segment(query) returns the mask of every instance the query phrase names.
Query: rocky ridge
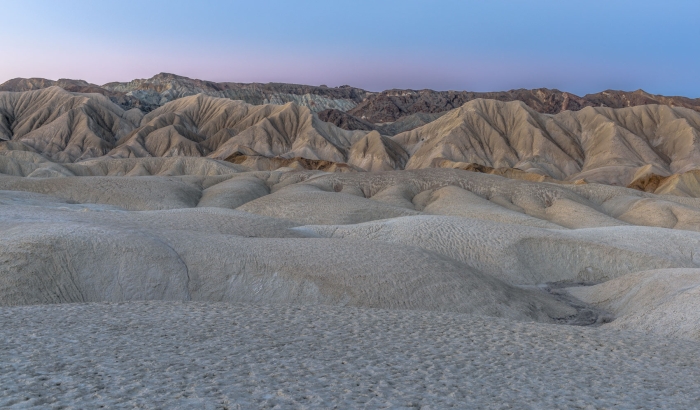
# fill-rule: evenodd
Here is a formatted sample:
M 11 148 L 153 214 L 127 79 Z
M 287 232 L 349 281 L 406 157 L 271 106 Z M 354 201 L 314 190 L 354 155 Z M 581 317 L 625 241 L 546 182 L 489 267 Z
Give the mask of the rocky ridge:
M 697 165 L 700 160 L 700 113 L 690 109 L 665 105 L 649 105 L 624 108 L 592 107 L 555 114 L 540 114 L 523 102 L 476 99 L 440 116 L 420 113 L 367 130 L 346 130 L 324 121 L 307 107 L 296 103 L 253 105 L 240 101 L 199 94 L 174 100 L 145 115 L 138 109 L 124 110 L 103 95 L 68 92 L 57 86 L 23 92 L 0 92 L 0 155 L 2 172 L 14 175 L 70 175 L 71 171 L 59 165 L 94 160 L 159 157 L 206 157 L 259 170 L 270 170 L 282 167 L 339 171 L 383 171 L 430 168 L 452 168 L 491 173 L 527 180 L 600 183 L 631 187 L 650 192 L 700 196 Z
M 426 90 L 389 90 L 369 95 L 360 104 L 349 110 L 348 114 L 371 123 L 380 123 L 393 122 L 410 115 L 418 113 L 442 113 L 460 107 L 465 103 L 477 99 L 491 99 L 505 102 L 514 101 L 521 101 L 536 112 L 547 114 L 555 114 L 568 110 L 577 111 L 587 107 L 599 107 L 622 108 L 641 105 L 658 104 L 688 108 L 700 112 L 700 99 L 692 99 L 684 97 L 671 97 L 649 94 L 642 90 L 630 92 L 609 90 L 594 94 L 588 94 L 582 97 L 554 89 L 539 88 L 531 90 L 521 89 L 499 92 L 440 91 Z
M 293 102 L 306 106 L 314 112 L 330 109 L 348 110 L 361 102 L 368 93 L 364 90 L 348 86 L 335 87 L 313 86 L 279 83 L 241 83 L 205 81 L 167 73 L 160 73 L 149 79 L 136 79 L 129 82 L 111 82 L 100 86 L 80 80 L 62 79 L 55 81 L 39 78 L 14 78 L 0 85 L 0 91 L 22 92 L 57 86 L 71 92 L 84 93 L 96 93 L 104 95 L 124 109 L 138 108 L 146 113 L 176 99 L 199 94 L 244 101 L 253 105 L 270 104 L 282 104 Z
M 351 86 L 329 87 L 279 83 L 249 83 L 217 82 L 195 79 L 168 73 L 160 73 L 148 79 L 137 79 L 127 82 L 111 82 L 100 86 L 81 80 L 62 79 L 55 81 L 39 78 L 14 78 L 0 85 L 0 91 L 20 92 L 56 86 L 71 92 L 103 94 L 126 110 L 137 108 L 147 113 L 173 100 L 198 94 L 244 101 L 252 105 L 294 103 L 305 106 L 313 112 L 319 112 L 322 119 L 347 130 L 377 130 L 390 136 L 408 129 L 409 120 L 396 130 L 388 125 L 402 119 L 417 114 L 439 115 L 475 99 L 492 99 L 500 101 L 522 101 L 528 106 L 539 113 L 554 114 L 568 110 L 576 111 L 586 107 L 600 107 L 621 108 L 642 105 L 657 104 L 689 108 L 700 112 L 700 100 L 677 96 L 654 95 L 641 90 L 631 92 L 615 90 L 609 90 L 581 97 L 571 93 L 552 89 L 520 89 L 497 92 L 410 90 L 393 89 L 380 92 L 371 92 Z

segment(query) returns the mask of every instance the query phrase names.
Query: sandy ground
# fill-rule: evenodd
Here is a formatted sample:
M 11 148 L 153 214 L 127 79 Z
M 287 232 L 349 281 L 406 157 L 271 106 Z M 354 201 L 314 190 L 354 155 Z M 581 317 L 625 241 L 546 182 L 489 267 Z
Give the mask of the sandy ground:
M 265 306 L 214 303 L 131 302 L 115 304 L 73 304 L 0 308 L 0 408 L 86 408 L 376 408 L 672 408 L 694 408 L 700 400 L 700 345 L 691 341 L 653 339 L 643 334 L 609 329 L 526 323 L 463 314 L 331 307 Z
M 0 177 L 0 408 L 448 408 L 699 408 L 700 398 L 700 298 L 700 199 L 657 195 L 605 185 L 562 185 L 521 181 L 457 170 L 430 170 L 353 174 L 276 171 L 224 174 L 196 163 L 123 162 L 114 172 L 135 164 L 168 171 L 200 167 L 198 175 L 46 178 Z M 586 328 L 553 324 L 599 324 Z

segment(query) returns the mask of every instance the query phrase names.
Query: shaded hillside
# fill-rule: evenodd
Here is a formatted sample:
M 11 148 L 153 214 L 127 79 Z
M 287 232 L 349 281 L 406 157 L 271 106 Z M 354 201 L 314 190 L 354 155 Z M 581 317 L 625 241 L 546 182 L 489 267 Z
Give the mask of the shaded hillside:
M 377 131 L 384 135 L 392 136 L 402 132 L 411 130 L 431 122 L 443 115 L 447 112 L 431 113 L 423 113 L 421 112 L 402 117 L 394 122 L 373 124 L 367 121 L 354 116 L 346 112 L 335 109 L 328 109 L 318 113 L 319 118 L 323 121 L 329 122 L 340 128 L 348 130 L 364 130 L 368 131 L 373 130 Z
M 446 168 L 464 169 L 535 181 L 595 182 L 632 187 L 650 192 L 697 196 L 700 192 L 696 171 L 700 162 L 700 113 L 690 109 L 660 105 L 649 105 L 624 108 L 586 107 L 578 111 L 566 111 L 556 114 L 540 114 L 521 101 L 474 100 L 444 114 L 415 114 L 389 124 L 368 124 L 371 130 L 345 130 L 323 121 L 308 108 L 294 103 L 258 105 L 200 94 L 176 99 L 145 115 L 138 109 L 125 111 L 102 95 L 70 93 L 55 86 L 48 88 L 18 93 L 0 92 L 0 140 L 8 141 L 0 148 L 1 172 L 22 175 L 68 175 L 73 172 L 42 164 L 46 162 L 69 163 L 101 158 L 204 157 L 236 163 L 249 169 L 270 170 L 282 167 L 331 171 L 387 171 L 401 169 Z
M 126 83 L 107 83 L 101 87 L 112 92 L 119 92 L 136 97 L 154 106 L 160 106 L 175 99 L 198 94 L 205 94 L 210 96 L 241 100 L 254 105 L 271 104 L 283 104 L 291 102 L 308 107 L 311 111 L 316 112 L 331 108 L 347 110 L 361 102 L 368 93 L 364 90 L 348 86 L 344 86 L 332 88 L 324 86 L 314 86 L 279 83 L 252 83 L 248 84 L 227 82 L 219 83 L 194 79 L 167 73 L 161 73 L 149 79 L 139 79 Z
M 649 94 L 641 90 L 630 92 L 610 90 L 581 97 L 554 89 L 541 88 L 531 90 L 521 89 L 499 92 L 441 91 L 425 90 L 389 90 L 369 95 L 362 103 L 347 112 L 351 115 L 371 123 L 392 122 L 415 113 L 438 113 L 461 107 L 464 103 L 477 99 L 492 99 L 500 101 L 521 101 L 534 110 L 541 113 L 555 114 L 567 110 L 577 111 L 585 107 L 597 107 L 602 106 L 616 108 L 653 104 L 661 104 L 689 108 L 700 112 L 700 99 L 691 99 L 684 97 L 668 97 Z
M 135 128 L 140 121 L 142 114 L 139 110 L 124 111 L 101 94 L 74 94 L 56 86 L 47 88 L 19 93 L 0 92 L 0 140 L 10 140 L 21 143 L 36 152 L 58 162 L 70 162 L 104 155 L 116 146 L 119 140 Z
M 610 90 L 581 97 L 554 89 L 521 89 L 497 92 L 444 91 L 422 90 L 388 90 L 377 93 L 349 86 L 333 87 L 278 83 L 242 83 L 205 81 L 167 73 L 160 73 L 148 79 L 136 79 L 129 82 L 111 82 L 100 86 L 80 80 L 61 79 L 57 81 L 38 78 L 15 78 L 0 85 L 0 91 L 27 91 L 56 86 L 71 92 L 102 94 L 125 109 L 138 108 L 145 112 L 149 112 L 173 100 L 199 94 L 244 101 L 254 105 L 295 103 L 320 114 L 320 118 L 346 130 L 376 130 L 385 135 L 392 135 L 415 128 L 433 120 L 443 113 L 476 99 L 492 99 L 500 101 L 522 101 L 536 112 L 553 114 L 568 110 L 576 111 L 589 106 L 619 108 L 642 105 L 658 104 L 689 108 L 700 112 L 700 99 L 655 95 L 639 90 L 632 92 Z
M 125 109 L 138 108 L 145 112 L 149 112 L 175 99 L 198 94 L 203 94 L 235 100 L 241 100 L 254 105 L 295 103 L 306 106 L 314 112 L 330 109 L 348 110 L 363 100 L 368 93 L 364 90 L 348 86 L 334 87 L 301 85 L 280 83 L 253 83 L 249 84 L 225 82 L 221 83 L 199 80 L 167 73 L 161 73 L 149 79 L 137 79 L 125 83 L 113 82 L 100 86 L 80 80 L 61 79 L 57 81 L 38 78 L 15 78 L 0 85 L 0 91 L 22 92 L 56 86 L 72 92 L 102 94 Z
M 343 130 L 319 120 L 308 108 L 291 103 L 283 105 L 252 105 L 239 101 L 196 95 L 171 102 L 145 116 L 140 127 L 134 130 L 121 141 L 118 147 L 107 154 L 111 157 L 181 156 L 206 156 L 223 160 L 235 154 L 270 158 L 279 157 L 289 159 L 297 158 L 354 164 L 380 157 L 379 161 L 387 161 L 386 169 L 394 169 L 392 157 L 380 147 L 358 153 L 353 150 L 354 144 L 364 144 L 367 137 L 364 132 Z M 397 145 L 386 137 L 381 137 L 377 144 Z
M 644 175 L 650 173 L 666 176 L 698 168 L 700 158 L 700 113 L 686 108 L 676 108 L 663 105 L 650 105 L 617 109 L 600 107 L 587 107 L 579 111 L 567 111 L 554 115 L 539 114 L 521 101 L 507 102 L 479 99 L 467 103 L 424 126 L 397 135 L 392 138 L 410 154 L 406 169 L 414 169 L 438 166 L 443 161 L 474 163 L 495 168 L 514 168 L 562 180 L 584 179 L 588 181 L 625 186 Z
M 369 170 L 391 170 L 403 167 L 408 157 L 399 145 L 376 132 L 346 131 L 320 120 L 306 107 L 291 103 L 280 105 L 251 105 L 241 101 L 212 97 L 202 94 L 182 98 L 164 105 L 145 116 L 138 110 L 125 111 L 100 94 L 73 94 L 55 86 L 21 93 L 0 92 L 0 139 L 13 142 L 4 148 L 15 161 L 38 162 L 30 156 L 35 155 L 61 163 L 80 161 L 104 156 L 110 158 L 167 157 L 208 157 L 223 160 L 237 154 L 256 157 L 317 160 L 350 165 L 350 169 Z
M 0 85 L 0 91 L 21 92 L 41 89 L 56 86 L 62 88 L 67 91 L 77 93 L 95 93 L 103 95 L 109 98 L 114 103 L 119 105 L 126 110 L 134 108 L 138 108 L 147 112 L 157 107 L 145 103 L 135 96 L 120 92 L 111 91 L 99 86 L 82 80 L 62 79 L 56 81 L 39 78 L 14 78 Z

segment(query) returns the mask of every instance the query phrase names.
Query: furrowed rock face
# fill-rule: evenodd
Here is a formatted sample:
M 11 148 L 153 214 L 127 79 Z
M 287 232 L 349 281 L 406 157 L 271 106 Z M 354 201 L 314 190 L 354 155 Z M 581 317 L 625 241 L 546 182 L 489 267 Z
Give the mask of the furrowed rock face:
M 319 112 L 318 115 L 320 120 L 331 123 L 340 128 L 348 130 L 362 130 L 369 131 L 377 129 L 377 126 L 364 120 L 358 118 L 349 114 L 347 112 L 336 109 L 328 109 Z
M 391 138 L 411 154 L 405 169 L 415 169 L 435 166 L 444 160 L 478 164 L 495 168 L 515 168 L 561 180 L 584 180 L 624 186 L 650 172 L 664 176 L 692 171 L 700 161 L 700 153 L 697 141 L 700 134 L 700 113 L 689 109 L 657 105 L 638 106 L 620 109 L 588 107 L 579 111 L 566 111 L 555 115 L 539 114 L 522 102 L 503 102 L 492 100 L 474 100 L 426 125 L 397 135 Z
M 134 97 L 153 107 L 161 106 L 168 102 L 181 98 L 198 94 L 244 101 L 248 103 L 257 105 L 268 104 L 277 104 L 281 105 L 291 102 L 308 107 L 311 111 L 316 112 L 328 109 L 339 109 L 345 111 L 355 106 L 366 97 L 367 91 L 347 86 L 332 88 L 322 86 L 320 87 L 293 84 L 273 83 L 261 84 L 255 83 L 249 84 L 224 82 L 220 83 L 198 80 L 166 73 L 161 73 L 149 79 L 134 80 L 127 83 L 109 83 L 102 86 L 104 89 Z
M 239 101 L 212 97 L 202 94 L 182 98 L 167 104 L 144 116 L 137 110 L 125 111 L 100 94 L 72 94 L 56 86 L 48 88 L 19 93 L 0 92 L 0 138 L 13 144 L 5 144 L 3 151 L 7 161 L 13 160 L 16 167 L 29 170 L 30 166 L 16 163 L 52 161 L 62 163 L 81 161 L 99 157 L 116 158 L 165 157 L 209 157 L 221 160 L 240 154 L 257 157 L 319 161 L 346 166 L 351 146 L 365 137 L 365 132 L 344 130 L 322 121 L 306 107 L 291 103 L 280 105 L 252 105 Z M 376 169 L 393 169 L 403 166 L 405 153 L 392 141 L 377 134 L 370 161 Z M 362 160 L 362 155 L 353 154 L 354 160 Z M 350 166 L 347 170 L 364 170 Z M 18 171 L 23 175 L 33 172 Z
M 349 86 L 333 87 L 277 83 L 253 83 L 249 84 L 224 82 L 220 83 L 189 78 L 166 73 L 162 73 L 148 79 L 137 79 L 126 83 L 112 82 L 100 86 L 80 80 L 61 79 L 57 81 L 38 78 L 15 78 L 0 85 L 0 91 L 21 92 L 57 86 L 71 92 L 86 93 L 96 93 L 104 95 L 124 109 L 138 108 L 145 112 L 149 112 L 173 100 L 199 94 L 244 101 L 254 105 L 271 104 L 282 105 L 291 102 L 308 107 L 313 113 L 329 109 L 337 109 L 346 111 L 354 107 L 366 97 L 367 91 Z
M 356 142 L 351 146 L 349 154 L 349 163 L 361 169 L 369 171 L 389 171 L 397 169 L 403 169 L 408 159 L 408 155 L 404 149 L 397 143 L 387 137 L 381 135 L 376 131 L 372 131 Z
M 96 89 L 100 87 L 82 80 L 60 79 L 56 81 L 40 78 L 16 78 L 7 81 L 0 85 L 0 91 L 7 91 L 16 92 L 36 90 L 56 86 L 74 92 L 91 92 L 87 89 Z
M 620 108 L 644 105 L 648 105 L 659 104 L 692 109 L 696 111 L 700 111 L 700 99 L 693 99 L 680 96 L 667 96 L 650 94 L 640 89 L 632 92 L 627 92 L 616 90 L 607 90 L 599 93 L 589 94 L 583 97 L 588 106 L 601 106 L 613 108 Z
M 397 135 L 393 139 L 407 150 L 411 155 L 406 169 L 414 169 L 432 167 L 433 161 L 445 159 L 489 166 L 495 168 L 509 167 L 522 169 L 526 171 L 533 169 L 557 179 L 563 179 L 568 175 L 578 172 L 583 161 L 583 153 L 573 139 L 562 133 L 556 132 L 553 136 L 546 131 L 545 119 L 521 102 L 504 103 L 493 100 L 475 100 L 458 109 L 452 111 L 428 125 Z M 536 161 L 540 157 L 544 157 L 550 161 Z M 555 137 L 563 137 L 556 141 Z
M 102 94 L 126 110 L 137 108 L 145 112 L 149 112 L 173 100 L 199 94 L 244 101 L 253 105 L 272 104 L 281 105 L 292 102 L 319 113 L 322 119 L 344 129 L 369 131 L 375 129 L 386 135 L 393 135 L 422 125 L 435 119 L 425 120 L 425 115 L 437 116 L 475 99 L 493 99 L 504 102 L 521 101 L 534 110 L 541 113 L 554 114 L 568 110 L 575 111 L 588 107 L 622 108 L 641 105 L 659 104 L 687 108 L 700 111 L 700 99 L 692 99 L 684 97 L 653 95 L 640 90 L 630 92 L 615 90 L 609 90 L 580 97 L 574 94 L 553 89 L 520 89 L 497 92 L 444 91 L 422 90 L 388 90 L 376 93 L 345 85 L 338 87 L 314 86 L 279 83 L 241 83 L 205 81 L 167 73 L 161 73 L 148 79 L 136 79 L 129 82 L 111 82 L 100 86 L 82 80 L 60 79 L 56 81 L 39 78 L 15 78 L 0 85 L 0 91 L 21 92 L 56 86 L 71 92 Z M 396 121 L 413 117 L 397 126 L 392 126 Z
M 361 132 L 343 130 L 321 121 L 307 108 L 291 103 L 283 105 L 251 105 L 243 102 L 211 97 L 201 94 L 174 101 L 146 115 L 138 127 L 107 155 L 118 158 L 153 156 L 204 156 L 224 160 L 237 153 L 267 157 L 300 158 L 345 163 L 347 159 L 347 149 L 365 134 Z
M 644 105 L 625 108 L 591 107 L 554 114 L 541 114 L 523 102 L 476 99 L 445 113 L 428 114 L 418 113 L 387 124 L 363 123 L 371 130 L 346 130 L 324 120 L 306 106 L 294 103 L 253 105 L 241 101 L 198 94 L 171 101 L 145 115 L 138 109 L 124 110 L 103 95 L 94 93 L 70 93 L 57 86 L 22 92 L 0 92 L 0 139 L 6 141 L 0 151 L 3 172 L 15 175 L 69 175 L 72 171 L 56 165 L 103 158 L 184 157 L 206 157 L 258 170 L 271 170 L 283 167 L 298 169 L 336 171 L 382 171 L 429 168 L 455 168 L 497 174 L 513 178 L 544 181 L 593 182 L 631 187 L 649 192 L 694 196 L 700 194 L 697 176 L 700 160 L 700 113 L 691 109 L 664 105 Z
M 399 133 L 417 128 L 433 121 L 445 114 L 447 112 L 431 113 L 417 113 L 402 117 L 397 121 L 389 123 L 377 123 L 373 124 L 350 114 L 336 109 L 328 109 L 318 113 L 319 118 L 323 121 L 331 123 L 340 128 L 348 130 L 359 130 L 370 131 L 375 130 L 379 132 L 383 135 L 393 136 Z
M 92 84 L 82 80 L 62 79 L 55 81 L 39 78 L 15 78 L 0 85 L 0 91 L 18 92 L 36 90 L 56 86 L 70 92 L 81 93 L 95 93 L 103 95 L 107 97 L 113 102 L 126 110 L 137 108 L 146 111 L 152 110 L 154 106 L 145 103 L 132 95 L 120 92 L 110 91 L 98 85 Z
M 114 147 L 120 139 L 135 128 L 138 115 L 128 114 L 105 97 L 98 94 L 72 94 L 58 87 L 53 86 L 48 88 L 20 93 L 0 92 L 0 139 L 20 142 L 40 154 L 57 162 L 70 162 L 104 155 Z
M 514 101 L 521 101 L 535 111 L 547 114 L 555 114 L 566 110 L 577 111 L 587 107 L 599 107 L 622 108 L 641 105 L 660 104 L 688 108 L 700 112 L 700 99 L 693 99 L 682 97 L 669 97 L 649 94 L 641 90 L 630 92 L 610 90 L 581 97 L 554 89 L 541 88 L 532 90 L 522 89 L 499 92 L 485 92 L 416 90 L 389 90 L 369 95 L 359 104 L 347 113 L 370 123 L 392 122 L 415 113 L 438 113 L 457 108 L 470 101 L 477 99 L 492 99 L 505 102 Z
M 572 100 L 570 93 L 563 93 L 557 90 L 540 89 L 536 90 L 514 90 L 506 92 L 480 93 L 463 91 L 403 90 L 389 90 L 369 96 L 358 106 L 349 111 L 349 114 L 373 123 L 393 122 L 409 115 L 420 113 L 440 113 L 457 108 L 470 101 L 477 99 L 493 99 L 501 101 L 522 101 L 536 111 L 546 113 L 555 113 L 565 109 L 580 109 L 581 105 L 576 102 L 578 98 Z

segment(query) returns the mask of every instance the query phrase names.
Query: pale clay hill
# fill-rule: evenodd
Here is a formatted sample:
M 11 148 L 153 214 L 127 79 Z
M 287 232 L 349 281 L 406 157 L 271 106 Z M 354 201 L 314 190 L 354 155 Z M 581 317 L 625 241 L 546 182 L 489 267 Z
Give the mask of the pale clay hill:
M 124 109 L 138 108 L 145 112 L 149 112 L 171 101 L 184 97 L 200 94 L 235 100 L 242 100 L 254 105 L 269 104 L 283 104 L 291 102 L 306 106 L 314 112 L 330 109 L 339 109 L 345 111 L 354 107 L 366 97 L 368 91 L 348 86 L 330 88 L 323 86 L 319 87 L 295 84 L 273 83 L 220 83 L 189 78 L 166 73 L 161 73 L 149 79 L 139 79 L 124 83 L 114 82 L 100 86 L 80 80 L 62 79 L 55 81 L 39 78 L 15 78 L 0 85 L 0 91 L 10 91 L 17 92 L 41 89 L 56 86 L 63 88 L 70 92 L 97 93 L 104 95 Z
M 642 90 L 631 92 L 609 90 L 580 97 L 574 94 L 553 89 L 539 88 L 541 89 L 519 89 L 501 92 L 438 91 L 428 90 L 388 90 L 378 93 L 369 94 L 362 102 L 348 111 L 348 115 L 373 123 L 382 123 L 393 122 L 405 117 L 419 113 L 438 114 L 457 108 L 470 101 L 477 99 L 492 99 L 504 102 L 521 101 L 535 111 L 547 114 L 555 114 L 566 110 L 577 111 L 587 107 L 624 108 L 634 106 L 659 104 L 687 108 L 700 111 L 700 99 L 692 99 L 684 97 L 669 97 L 647 93 Z
M 103 93 L 70 92 L 56 85 L 22 92 L 0 92 L 0 339 L 0 407 L 123 406 L 186 408 L 307 407 L 612 408 L 691 408 L 698 402 L 700 323 L 700 173 L 697 169 L 700 113 L 688 108 L 656 104 L 623 108 L 590 107 L 551 114 L 541 114 L 522 101 L 472 100 L 442 115 L 420 115 L 362 130 L 344 130 L 320 119 L 313 109 L 293 102 L 259 105 L 201 94 L 173 99 L 144 114 L 140 109 L 125 110 Z
M 345 130 L 323 121 L 309 109 L 294 103 L 258 105 L 200 94 L 174 100 L 146 114 L 137 109 L 125 111 L 102 95 L 70 93 L 56 86 L 27 92 L 0 92 L 0 140 L 9 141 L 0 146 L 5 173 L 27 175 L 71 175 L 72 171 L 64 165 L 102 158 L 205 157 L 226 161 L 251 169 L 270 170 L 282 167 L 331 171 L 379 171 L 432 168 L 460 168 L 537 181 L 592 182 L 633 187 L 644 191 L 696 197 L 700 194 L 697 167 L 699 155 L 700 113 L 690 109 L 660 105 L 648 105 L 624 108 L 587 107 L 578 111 L 565 111 L 558 114 L 541 114 L 519 101 L 505 102 L 477 99 L 432 120 L 424 117 L 422 126 L 390 136 L 381 134 L 381 130 Z
M 574 94 L 554 89 L 519 89 L 497 92 L 410 90 L 393 89 L 380 92 L 371 92 L 347 85 L 334 87 L 278 83 L 238 83 L 205 81 L 167 73 L 160 73 L 148 79 L 136 79 L 129 82 L 113 82 L 102 85 L 91 84 L 82 80 L 60 79 L 56 81 L 39 78 L 14 78 L 0 85 L 0 91 L 11 91 L 18 92 L 58 86 L 72 92 L 86 92 L 103 94 L 125 109 L 137 108 L 147 112 L 178 98 L 199 94 L 244 101 L 255 105 L 294 102 L 320 114 L 322 118 L 346 129 L 367 129 L 376 125 L 384 128 L 383 132 L 393 132 L 392 127 L 384 127 L 405 117 L 414 117 L 421 114 L 436 116 L 476 99 L 493 99 L 505 102 L 512 101 L 521 101 L 537 112 L 552 114 L 567 110 L 575 111 L 589 106 L 598 107 L 622 108 L 641 105 L 658 104 L 689 108 L 700 112 L 700 100 L 677 96 L 666 96 L 650 94 L 640 90 L 630 92 L 615 90 L 609 90 L 580 97 Z

